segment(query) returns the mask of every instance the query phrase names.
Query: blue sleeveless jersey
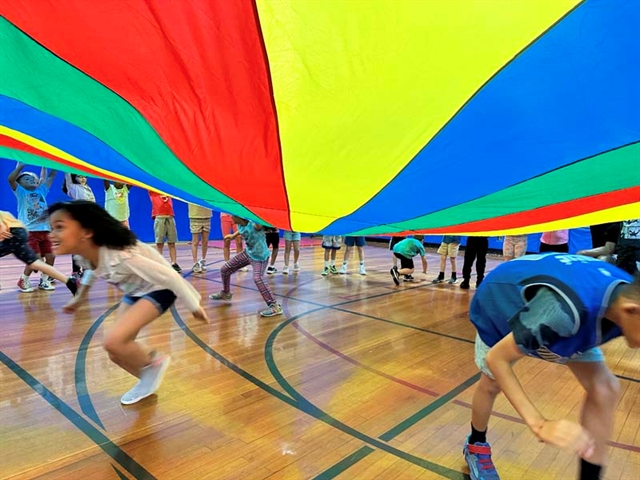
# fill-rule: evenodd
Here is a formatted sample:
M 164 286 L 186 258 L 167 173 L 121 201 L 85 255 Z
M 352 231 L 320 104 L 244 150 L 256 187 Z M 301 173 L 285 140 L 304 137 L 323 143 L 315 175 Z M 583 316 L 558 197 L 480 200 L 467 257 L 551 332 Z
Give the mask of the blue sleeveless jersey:
M 620 328 L 615 326 L 603 334 L 601 322 L 615 288 L 622 283 L 629 283 L 633 280 L 630 275 L 614 266 L 602 261 L 583 256 L 551 253 L 542 255 L 528 255 L 501 264 L 486 277 L 476 292 L 470 306 L 470 318 L 483 342 L 492 347 L 512 331 L 510 322 L 526 305 L 533 297 L 540 286 L 550 287 L 566 301 L 575 319 L 573 336 L 560 338 L 551 345 L 544 346 L 534 355 L 549 360 L 559 360 L 569 358 L 622 335 Z

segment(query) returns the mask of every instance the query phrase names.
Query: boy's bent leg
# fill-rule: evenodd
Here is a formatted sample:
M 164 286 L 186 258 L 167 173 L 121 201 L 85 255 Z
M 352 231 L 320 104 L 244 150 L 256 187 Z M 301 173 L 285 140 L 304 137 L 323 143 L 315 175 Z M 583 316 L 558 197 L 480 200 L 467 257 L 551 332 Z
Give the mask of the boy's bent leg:
M 588 361 L 587 355 L 596 356 L 601 353 L 599 349 L 593 349 L 583 354 L 582 361 L 571 361 L 567 365 L 586 391 L 585 401 L 582 407 L 581 416 L 581 424 L 589 433 L 593 437 L 595 444 L 594 452 L 591 457 L 586 460 L 590 463 L 600 466 L 606 465 L 607 458 L 606 443 L 610 437 L 613 426 L 614 416 L 618 401 L 620 388 L 617 378 L 611 373 L 603 361 Z M 585 476 L 581 478 L 589 478 Z

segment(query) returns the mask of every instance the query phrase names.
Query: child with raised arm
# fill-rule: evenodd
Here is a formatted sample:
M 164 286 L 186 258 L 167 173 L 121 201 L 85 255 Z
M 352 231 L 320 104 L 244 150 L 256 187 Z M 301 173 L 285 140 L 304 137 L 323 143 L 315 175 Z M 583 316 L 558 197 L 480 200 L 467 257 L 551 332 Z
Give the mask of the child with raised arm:
M 640 348 L 640 281 L 614 266 L 584 256 L 551 253 L 523 257 L 501 264 L 488 275 L 477 290 L 469 309 L 470 320 L 476 328 L 475 361 L 482 374 L 472 400 L 471 432 L 464 446 L 464 455 L 473 480 L 488 480 L 500 478 L 492 460 L 491 448 L 486 438 L 489 421 L 496 396 L 502 391 L 538 440 L 582 456 L 580 480 L 598 480 L 606 461 L 606 443 L 611 433 L 619 395 L 618 380 L 608 369 L 599 346 L 617 337 L 624 336 L 630 348 Z M 513 363 L 527 355 L 554 362 L 566 364 L 586 392 L 579 424 L 566 420 L 547 420 L 529 398 L 513 369 Z
M 33 172 L 23 172 L 24 164 L 19 161 L 7 179 L 16 197 L 17 201 L 18 218 L 28 232 L 28 243 L 31 249 L 40 257 L 44 258 L 47 264 L 53 266 L 55 258 L 49 237 L 50 229 L 47 212 L 47 202 L 46 198 L 57 172 L 53 170 L 41 169 L 40 179 Z M 30 276 L 34 269 L 27 265 L 17 284 L 20 291 L 26 293 L 33 292 L 30 281 Z M 50 291 L 55 289 L 46 273 L 42 272 L 38 288 L 43 290 Z
M 105 210 L 124 225 L 128 228 L 130 228 L 129 219 L 130 215 L 129 198 L 129 194 L 130 186 L 126 184 L 118 182 L 111 182 L 108 180 L 103 180 L 105 191 Z
M 62 186 L 62 191 L 74 200 L 83 200 L 95 202 L 95 196 L 90 186 L 88 185 L 86 175 L 78 174 L 65 173 L 64 176 L 65 180 Z M 83 273 L 82 269 L 76 261 L 75 258 L 72 258 L 72 273 L 77 278 L 81 277 Z
M 151 395 L 157 390 L 170 363 L 169 357 L 143 347 L 136 339 L 141 329 L 158 318 L 173 305 L 176 299 L 180 299 L 197 319 L 208 321 L 207 315 L 200 305 L 200 295 L 191 285 L 179 275 L 155 249 L 139 241 L 133 233 L 94 202 L 84 201 L 74 201 L 66 203 L 56 203 L 49 208 L 53 245 L 56 253 L 76 255 L 80 264 L 86 268 L 77 296 L 64 307 L 66 313 L 72 312 L 86 300 L 89 290 L 96 278 L 101 278 L 120 289 L 124 294 L 113 325 L 105 337 L 104 346 L 113 362 L 139 379 L 135 386 L 121 397 L 121 403 L 128 405 L 135 403 Z
M 264 275 L 269 262 L 270 253 L 267 246 L 265 233 L 262 226 L 251 221 L 233 215 L 233 219 L 237 227 L 237 231 L 224 237 L 225 244 L 230 244 L 239 234 L 244 238 L 246 250 L 238 254 L 228 261 L 221 269 L 221 274 L 223 282 L 223 290 L 218 293 L 210 295 L 211 300 L 231 300 L 232 296 L 230 289 L 230 283 L 231 275 L 242 268 L 251 265 L 253 270 L 253 279 L 260 293 L 267 304 L 268 308 L 259 313 L 265 318 L 283 314 L 282 306 L 277 303 L 269 287 L 264 280 Z

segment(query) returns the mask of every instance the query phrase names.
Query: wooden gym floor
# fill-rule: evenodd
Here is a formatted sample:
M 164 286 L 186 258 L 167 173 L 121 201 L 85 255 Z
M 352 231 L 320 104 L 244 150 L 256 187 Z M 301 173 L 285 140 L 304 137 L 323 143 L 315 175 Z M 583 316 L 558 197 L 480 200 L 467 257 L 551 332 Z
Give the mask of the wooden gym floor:
M 350 275 L 321 276 L 322 250 L 316 247 L 302 249 L 300 274 L 271 276 L 268 280 L 283 306 L 286 315 L 265 320 L 256 313 L 265 306 L 248 272 L 232 276 L 234 299 L 230 305 L 204 301 L 213 323 L 196 322 L 180 304 L 148 327 L 139 339 L 172 356 L 172 364 L 157 395 L 131 406 L 120 406 L 119 397 L 134 384 L 133 378 L 111 363 L 100 345 L 119 300 L 120 293 L 100 280 L 92 291 L 89 304 L 74 315 L 64 315 L 60 308 L 70 298 L 62 285 L 54 292 L 18 293 L 14 285 L 22 268 L 12 256 L 0 260 L 0 479 L 299 479 L 322 478 L 357 479 L 463 479 L 466 469 L 460 449 L 469 429 L 471 396 L 478 374 L 473 359 L 474 330 L 467 318 L 468 303 L 473 293 L 455 286 L 430 284 L 438 269 L 438 256 L 429 252 L 429 275 L 416 274 L 416 282 L 394 286 L 389 275 L 390 253 L 384 248 L 370 245 L 365 249 L 368 276 L 360 276 L 352 258 Z M 499 396 L 489 432 L 496 464 L 503 479 L 576 479 L 577 459 L 556 449 L 539 444 L 504 398 Z M 640 353 L 629 350 L 621 339 L 605 346 L 609 366 L 620 379 L 622 394 L 617 411 L 605 479 L 640 479 Z M 526 358 L 515 367 L 530 396 L 548 417 L 577 419 L 582 391 L 565 367 Z M 211 249 L 207 275 L 186 275 L 204 297 L 220 289 L 221 250 Z M 179 263 L 188 271 L 190 255 L 187 245 L 179 247 Z M 68 257 L 56 262 L 63 271 L 71 270 Z M 489 270 L 501 260 L 489 257 Z M 282 266 L 282 248 L 277 267 Z

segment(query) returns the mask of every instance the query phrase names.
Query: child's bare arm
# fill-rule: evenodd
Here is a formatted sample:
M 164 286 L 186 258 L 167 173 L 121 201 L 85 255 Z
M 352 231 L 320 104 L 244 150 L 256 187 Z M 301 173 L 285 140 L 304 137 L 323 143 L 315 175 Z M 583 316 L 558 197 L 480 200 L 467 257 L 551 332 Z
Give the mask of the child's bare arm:
M 9 174 L 8 179 L 11 189 L 15 191 L 17 187 L 17 183 L 16 180 L 25 166 L 26 165 L 20 162 L 17 162 L 15 169 Z
M 49 189 L 52 185 L 54 180 L 56 175 L 57 175 L 57 171 L 55 170 L 49 170 L 46 179 L 45 184 Z
M 88 293 L 91 287 L 90 285 L 81 284 L 78 290 L 76 295 L 62 308 L 65 313 L 71 313 L 75 312 L 77 308 L 87 301 Z
M 512 363 L 526 355 L 517 346 L 513 333 L 511 333 L 491 348 L 486 358 L 486 363 L 503 393 L 535 435 L 542 441 L 588 458 L 593 451 L 593 440 L 589 434 L 581 425 L 564 420 L 552 421 L 545 419 L 529 398 L 521 385 L 512 368 Z
M 428 266 L 427 260 L 425 256 L 421 256 L 422 263 L 423 269 L 423 273 L 425 273 L 426 275 Z

